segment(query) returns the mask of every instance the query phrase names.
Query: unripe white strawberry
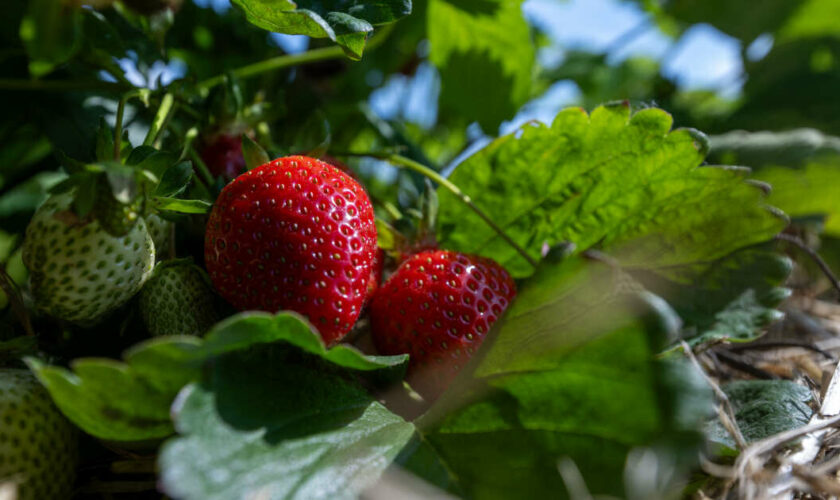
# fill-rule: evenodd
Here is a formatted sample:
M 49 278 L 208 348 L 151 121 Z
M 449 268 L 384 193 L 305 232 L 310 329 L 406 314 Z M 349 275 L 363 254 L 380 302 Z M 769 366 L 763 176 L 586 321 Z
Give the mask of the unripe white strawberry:
M 83 325 L 93 324 L 126 302 L 139 291 L 150 275 L 155 261 L 154 244 L 142 217 L 123 237 L 110 236 L 93 217 L 80 220 L 71 210 L 72 194 L 65 193 L 52 196 L 38 209 L 27 228 L 23 249 L 23 260 L 30 273 L 31 288 L 37 307 L 52 316 Z
M 193 263 L 191 259 L 167 260 L 157 265 L 152 276 L 146 284 L 140 294 L 140 309 L 147 328 L 153 336 L 168 335 L 192 335 L 199 336 L 206 332 L 221 316 L 218 310 L 219 303 L 209 278 L 204 271 Z
M 0 369 L 0 484 L 9 483 L 16 489 L 18 500 L 48 500 L 69 498 L 74 483 L 77 452 L 77 431 L 64 417 L 55 406 L 46 391 L 29 371 L 17 369 Z

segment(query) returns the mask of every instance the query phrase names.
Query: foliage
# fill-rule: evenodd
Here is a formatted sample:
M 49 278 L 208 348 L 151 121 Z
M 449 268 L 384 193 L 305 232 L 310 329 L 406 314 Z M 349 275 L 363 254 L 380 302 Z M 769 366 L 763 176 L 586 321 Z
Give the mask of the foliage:
M 12 0 L 0 25 L 0 258 L 0 363 L 31 369 L 72 424 L 84 431 L 81 490 L 98 485 L 103 462 L 155 460 L 155 488 L 172 498 L 355 498 L 400 468 L 442 490 L 473 499 L 566 497 L 575 494 L 560 467 L 573 462 L 592 494 L 632 496 L 628 477 L 646 453 L 672 473 L 655 485 L 672 495 L 688 483 L 706 439 L 732 447 L 724 429 L 707 422 L 713 410 L 710 388 L 681 353 L 681 339 L 699 352 L 719 344 L 754 341 L 779 317 L 793 263 L 772 242 L 781 231 L 806 235 L 831 250 L 840 239 L 840 120 L 837 5 L 833 0 L 770 1 L 760 8 L 738 1 L 639 2 L 669 37 L 703 21 L 747 44 L 766 33 L 775 43 L 764 59 L 744 61 L 745 83 L 739 98 L 683 88 L 656 60 L 567 47 L 560 62 L 546 62 L 541 24 L 524 16 L 521 0 L 378 0 L 374 2 L 236 0 L 216 10 L 197 0 Z M 453 385 L 437 401 L 421 401 L 404 382 L 408 356 L 376 356 L 364 316 L 344 343 L 327 348 L 316 328 L 295 313 L 218 310 L 223 319 L 204 336 L 150 337 L 139 318 L 138 299 L 127 302 L 95 325 L 71 325 L 37 312 L 20 253 L 26 226 L 49 195 L 66 193 L 74 202 L 61 216 L 80 224 L 95 219 L 114 237 L 121 237 L 142 218 L 157 221 L 158 260 L 190 257 L 201 266 L 207 215 L 226 181 L 209 170 L 201 151 L 220 135 L 242 141 L 242 163 L 251 168 L 283 154 L 306 154 L 339 164 L 365 185 L 376 208 L 379 246 L 388 250 L 385 275 L 392 273 L 416 233 L 444 248 L 493 258 L 517 278 L 518 295 Z M 810 415 L 808 390 L 790 381 L 743 381 L 723 385 L 748 441 L 803 425 Z M 496 139 L 497 131 L 557 82 L 575 82 L 582 107 L 563 108 L 547 123 L 529 122 Z M 303 51 L 283 49 L 305 39 Z

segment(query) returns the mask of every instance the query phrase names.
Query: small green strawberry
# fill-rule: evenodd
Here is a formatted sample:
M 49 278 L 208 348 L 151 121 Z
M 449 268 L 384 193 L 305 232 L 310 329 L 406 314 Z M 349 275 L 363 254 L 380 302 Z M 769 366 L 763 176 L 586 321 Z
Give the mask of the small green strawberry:
M 209 278 L 203 270 L 194 264 L 191 259 L 178 259 L 162 262 L 157 265 L 152 276 L 142 289 L 140 296 L 140 307 L 143 318 L 149 332 L 154 336 L 167 335 L 201 335 L 221 317 L 218 307 L 217 297 L 213 291 Z
M 17 495 L 12 497 L 21 500 L 45 500 L 69 498 L 74 484 L 77 446 L 77 433 L 75 428 L 68 422 L 54 405 L 47 392 L 28 371 L 19 369 L 0 369 L 0 484 L 11 483 L 17 488 Z
M 126 302 L 139 291 L 150 275 L 154 264 L 155 254 L 154 246 L 144 220 L 140 219 L 124 237 L 114 237 L 107 233 L 96 220 L 78 218 L 70 209 L 73 197 L 71 192 L 51 196 L 36 212 L 27 228 L 23 249 L 23 262 L 29 270 L 32 293 L 37 307 L 52 316 L 82 325 L 93 324 Z

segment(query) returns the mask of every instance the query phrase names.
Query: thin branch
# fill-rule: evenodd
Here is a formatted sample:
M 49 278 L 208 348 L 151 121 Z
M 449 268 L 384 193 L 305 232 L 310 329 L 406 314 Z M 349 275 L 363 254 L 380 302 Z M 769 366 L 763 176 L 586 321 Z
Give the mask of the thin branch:
M 130 99 L 141 96 L 148 91 L 144 89 L 138 89 L 125 93 L 119 101 L 115 120 L 114 135 L 114 151 L 113 156 L 115 161 L 120 161 L 121 147 L 121 140 L 123 125 L 124 112 L 126 104 Z
M 209 191 L 215 183 L 215 180 L 212 174 L 194 147 L 190 146 L 189 149 L 189 155 L 192 161 L 193 165 L 197 170 L 197 172 L 204 182 Z
M 174 97 L 172 93 L 168 93 L 162 98 L 161 103 L 145 138 L 143 144 L 150 147 L 157 139 L 168 121 L 171 112 L 174 106 Z
M 737 352 L 749 350 L 760 350 L 782 348 L 800 348 L 810 350 L 819 354 L 830 360 L 837 360 L 836 356 L 810 343 L 799 341 L 789 341 L 784 340 L 780 341 L 772 341 L 754 342 L 742 344 L 734 344 L 728 347 L 729 351 Z
M 788 242 L 792 244 L 804 252 L 814 261 L 829 280 L 834 288 L 840 293 L 840 282 L 826 262 L 821 258 L 817 252 L 812 249 L 803 241 L 798 237 L 785 234 L 777 234 L 775 239 Z
M 719 402 L 718 411 L 721 422 L 734 440 L 739 450 L 743 450 L 747 447 L 747 443 L 738 426 L 732 406 L 728 397 L 719 386 L 705 371 L 700 364 L 689 345 L 683 339 L 680 342 L 684 352 L 694 366 L 710 386 L 714 392 Z
M 741 357 L 725 350 L 716 350 L 712 353 L 720 360 L 731 367 L 760 379 L 771 380 L 778 379 L 779 377 L 759 368 L 756 367 L 749 363 L 744 361 Z
M 403 167 L 420 174 L 444 187 L 457 197 L 475 213 L 509 245 L 527 261 L 535 269 L 539 265 L 534 259 L 485 213 L 476 205 L 468 195 L 464 193 L 453 183 L 432 169 L 414 160 L 397 154 L 387 153 L 374 153 L 332 152 L 337 156 L 360 156 L 376 158 L 384 160 L 399 168 Z
M 344 57 L 344 53 L 340 46 L 333 46 L 329 47 L 317 49 L 297 54 L 288 54 L 265 60 L 238 68 L 231 72 L 236 78 L 244 79 L 275 70 L 293 66 L 312 63 L 337 58 Z M 224 74 L 212 77 L 198 83 L 197 87 L 200 91 L 204 91 L 223 83 L 227 76 Z

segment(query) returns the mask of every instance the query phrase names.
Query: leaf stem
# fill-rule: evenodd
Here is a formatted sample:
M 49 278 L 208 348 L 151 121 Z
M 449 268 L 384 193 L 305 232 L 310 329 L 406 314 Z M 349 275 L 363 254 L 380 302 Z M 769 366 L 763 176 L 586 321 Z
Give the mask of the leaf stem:
M 189 148 L 189 154 L 194 166 L 198 171 L 199 175 L 204 178 L 203 179 L 209 190 L 215 183 L 215 180 L 212 174 L 209 170 L 205 163 L 201 158 L 197 151 L 191 145 Z
M 414 160 L 397 154 L 387 153 L 355 153 L 349 152 L 345 153 L 333 152 L 336 156 L 361 156 L 377 158 L 387 161 L 395 166 L 413 171 L 437 183 L 448 190 L 458 198 L 475 213 L 509 245 L 527 261 L 535 269 L 539 265 L 535 260 L 484 212 L 476 205 L 468 195 L 464 193 L 453 183 L 432 169 Z
M 141 89 L 126 92 L 119 101 L 115 120 L 114 135 L 114 160 L 120 162 L 122 129 L 124 114 L 124 110 L 128 100 L 133 98 L 142 96 L 145 91 Z
M 823 273 L 828 279 L 834 288 L 840 293 L 840 281 L 832 271 L 830 267 L 821 257 L 818 253 L 811 248 L 800 238 L 792 235 L 782 233 L 775 236 L 776 240 L 784 241 L 792 244 L 804 252 L 816 263 Z
M 150 146 L 155 142 L 158 136 L 162 131 L 174 106 L 174 96 L 172 93 L 168 93 L 163 96 L 160 105 L 149 130 L 144 140 L 143 145 Z
M 343 50 L 338 46 L 330 46 L 332 47 L 321 48 L 308 51 L 297 54 L 288 54 L 268 59 L 238 68 L 230 72 L 236 77 L 242 79 L 248 78 L 274 70 L 298 65 L 311 63 L 331 59 L 339 58 L 344 56 Z M 198 83 L 197 88 L 201 91 L 205 91 L 224 82 L 226 75 L 223 74 L 212 77 Z

